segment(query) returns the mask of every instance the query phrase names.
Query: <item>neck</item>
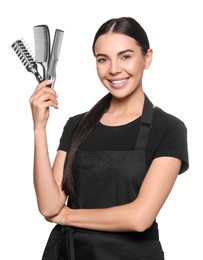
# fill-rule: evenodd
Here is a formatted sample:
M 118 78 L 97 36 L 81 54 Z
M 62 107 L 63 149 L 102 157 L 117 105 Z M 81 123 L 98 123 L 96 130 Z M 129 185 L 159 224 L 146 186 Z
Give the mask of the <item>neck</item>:
M 112 98 L 108 112 L 110 113 L 121 114 L 132 114 L 141 115 L 142 113 L 143 106 L 144 102 L 144 93 L 142 89 L 135 91 L 134 93 L 124 98 L 117 98 L 113 96 Z

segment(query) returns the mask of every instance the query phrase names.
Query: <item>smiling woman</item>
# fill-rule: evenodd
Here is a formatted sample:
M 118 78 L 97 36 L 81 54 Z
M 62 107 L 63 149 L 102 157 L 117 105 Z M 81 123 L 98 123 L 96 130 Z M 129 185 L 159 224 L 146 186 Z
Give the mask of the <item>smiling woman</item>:
M 98 75 L 101 81 L 111 93 L 111 89 L 120 89 L 125 86 L 132 87 L 132 93 L 137 88 L 141 88 L 143 70 L 149 66 L 151 62 L 152 56 L 152 50 L 148 49 L 145 55 L 142 54 L 140 46 L 136 45 L 134 39 L 128 36 L 112 33 L 110 33 L 100 36 L 95 45 L 95 53 L 97 60 L 97 69 Z
M 52 231 L 43 254 L 43 260 L 71 259 L 111 260 L 115 259 L 132 260 L 144 259 L 163 260 L 164 254 L 159 237 L 158 226 L 156 219 L 176 180 L 177 176 L 188 169 L 187 130 L 185 124 L 179 119 L 154 106 L 143 90 L 142 80 L 145 69 L 149 68 L 152 58 L 152 53 L 146 33 L 139 23 L 130 17 L 122 17 L 109 20 L 100 27 L 95 36 L 93 43 L 93 51 L 96 61 L 98 77 L 109 93 L 87 112 L 70 117 L 64 128 L 53 166 L 50 165 L 46 133 L 46 126 L 49 115 L 49 107 L 58 108 L 57 96 L 54 90 L 46 87 L 51 82 L 47 81 L 41 82 L 32 95 L 30 101 L 34 124 L 35 147 L 34 170 L 34 182 L 39 209 L 43 216 L 48 220 L 57 224 Z

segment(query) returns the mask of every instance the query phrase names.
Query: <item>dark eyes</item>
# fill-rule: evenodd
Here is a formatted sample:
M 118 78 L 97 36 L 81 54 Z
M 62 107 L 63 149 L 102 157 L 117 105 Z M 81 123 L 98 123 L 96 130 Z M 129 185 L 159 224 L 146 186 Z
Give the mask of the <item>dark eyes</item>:
M 96 62 L 103 63 L 107 61 L 107 58 L 100 58 L 96 60 L 98 61 Z
M 125 55 L 120 58 L 123 60 L 125 60 L 130 58 L 130 55 Z
M 98 57 L 97 62 L 102 63 L 109 61 L 108 60 L 108 58 L 104 57 L 103 58 L 99 58 Z M 130 58 L 131 58 L 131 56 L 126 54 L 120 57 L 121 60 L 126 60 Z

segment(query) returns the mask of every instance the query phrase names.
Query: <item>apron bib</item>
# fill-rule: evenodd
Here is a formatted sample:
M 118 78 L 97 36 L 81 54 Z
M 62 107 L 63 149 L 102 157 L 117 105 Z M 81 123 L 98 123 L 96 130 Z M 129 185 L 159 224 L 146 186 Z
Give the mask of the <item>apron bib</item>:
M 149 134 L 152 125 L 153 105 L 145 94 L 145 101 L 138 135 L 135 147 L 133 151 L 84 151 L 78 150 L 73 166 L 73 173 L 75 193 L 75 200 L 68 200 L 68 207 L 76 209 L 83 209 L 104 208 L 122 205 L 132 202 L 138 196 L 139 190 L 146 174 L 146 167 L 145 150 Z M 52 231 L 48 240 L 43 256 L 42 260 L 83 260 L 81 259 L 95 260 L 164 260 L 164 256 L 159 239 L 157 223 L 155 221 L 150 228 L 143 232 L 105 232 L 89 230 L 79 228 L 56 225 Z

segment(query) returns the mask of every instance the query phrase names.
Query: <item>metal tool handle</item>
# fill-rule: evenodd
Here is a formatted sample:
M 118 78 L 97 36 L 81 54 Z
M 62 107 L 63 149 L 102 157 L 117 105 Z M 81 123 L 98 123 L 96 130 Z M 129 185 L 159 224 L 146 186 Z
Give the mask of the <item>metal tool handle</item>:
M 60 52 L 63 38 L 64 31 L 57 29 L 55 31 L 54 39 L 50 56 L 49 60 L 48 65 L 47 77 L 45 78 L 53 80 L 53 84 L 49 87 L 54 87 L 54 85 L 56 78 L 56 71 L 57 63 L 59 59 Z

